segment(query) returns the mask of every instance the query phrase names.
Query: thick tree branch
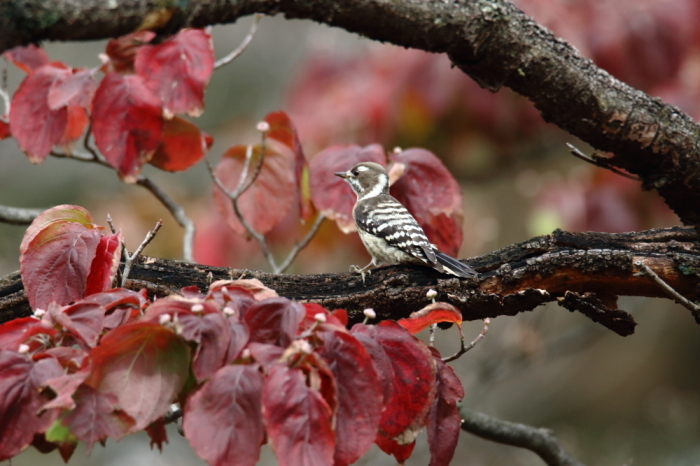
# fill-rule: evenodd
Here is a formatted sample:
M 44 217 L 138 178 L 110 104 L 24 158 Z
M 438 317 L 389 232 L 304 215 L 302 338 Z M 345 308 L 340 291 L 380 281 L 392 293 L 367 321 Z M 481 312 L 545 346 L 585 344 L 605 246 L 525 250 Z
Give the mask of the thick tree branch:
M 617 307 L 617 297 L 621 295 L 667 297 L 664 290 L 652 284 L 635 263 L 640 262 L 647 265 L 670 286 L 690 300 L 700 299 L 700 289 L 697 285 L 700 272 L 700 238 L 693 229 L 674 228 L 621 234 L 555 232 L 470 260 L 470 264 L 481 272 L 479 278 L 462 280 L 421 267 L 382 267 L 367 277 L 365 286 L 357 274 L 289 275 L 210 267 L 141 256 L 131 271 L 127 286 L 134 289 L 147 288 L 151 295 L 163 296 L 190 285 L 197 285 L 204 291 L 211 280 L 245 277 L 259 279 L 282 296 L 302 301 L 317 302 L 331 309 L 342 308 L 348 310 L 353 322 L 363 321 L 363 309 L 374 308 L 379 319 L 400 319 L 430 303 L 425 294 L 431 289 L 437 290 L 436 300 L 449 302 L 461 310 L 465 320 L 475 320 L 529 311 L 548 302 L 557 302 L 567 309 L 580 311 L 593 320 L 624 336 L 633 333 L 635 324 L 631 316 Z M 0 322 L 30 314 L 19 276 L 16 272 L 0 280 Z
M 468 0 L 445 2 L 417 0 L 377 1 L 371 0 L 192 0 L 185 2 L 170 0 L 83 0 L 79 2 L 65 2 L 57 0 L 8 0 L 0 3 L 0 51 L 19 45 L 45 40 L 88 40 L 118 36 L 146 27 L 169 33 L 182 27 L 234 22 L 240 17 L 256 13 L 272 14 L 283 13 L 286 17 L 309 19 L 355 32 L 372 39 L 427 51 L 447 54 L 454 64 L 486 88 L 494 90 L 507 86 L 532 100 L 544 118 L 601 150 L 615 153 L 609 164 L 639 176 L 645 189 L 656 188 L 685 224 L 700 226 L 700 165 L 700 128 L 688 115 L 617 80 L 580 55 L 578 51 L 537 24 L 506 0 Z
M 491 417 L 481 413 L 475 412 L 460 406 L 460 415 L 462 419 L 462 430 L 491 441 L 527 449 L 535 453 L 549 466 L 584 466 L 580 462 L 568 454 L 550 430 L 502 420 Z

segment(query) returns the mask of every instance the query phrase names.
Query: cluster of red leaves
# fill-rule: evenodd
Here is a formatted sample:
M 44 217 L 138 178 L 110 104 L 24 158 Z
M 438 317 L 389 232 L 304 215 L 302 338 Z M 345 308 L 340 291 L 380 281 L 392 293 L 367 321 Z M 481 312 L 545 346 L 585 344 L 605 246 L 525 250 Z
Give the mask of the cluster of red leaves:
M 410 149 L 387 156 L 383 148 L 376 144 L 363 147 L 355 145 L 333 145 L 317 153 L 308 163 L 303 153 L 295 127 L 286 113 L 280 111 L 267 115 L 265 121 L 271 126 L 264 143 L 248 147 L 241 145 L 230 148 L 224 155 L 216 168 L 215 174 L 229 192 L 235 192 L 238 186 L 247 182 L 257 167 L 262 163 L 257 179 L 239 198 L 239 209 L 251 227 L 259 233 L 266 234 L 283 221 L 293 207 L 298 206 L 300 219 L 308 219 L 315 209 L 336 222 L 339 228 L 346 233 L 355 231 L 352 210 L 356 197 L 349 186 L 340 178 L 333 176 L 333 172 L 346 171 L 359 162 L 371 161 L 386 166 L 389 161 L 393 183 L 390 192 L 410 210 L 431 240 L 441 250 L 451 255 L 456 255 L 462 242 L 462 195 L 458 183 L 435 155 L 425 149 Z M 214 196 L 218 208 L 233 231 L 244 236 L 248 234 L 234 212 L 230 199 L 218 186 L 214 186 Z M 248 156 L 249 166 L 246 180 L 240 180 Z
M 149 163 L 164 170 L 173 171 L 184 170 L 200 160 L 211 145 L 213 139 L 190 122 L 174 115 L 179 113 L 197 117 L 203 111 L 203 93 L 213 70 L 214 58 L 210 35 L 201 29 L 184 30 L 156 45 L 147 44 L 156 36 L 153 32 L 143 31 L 112 40 L 107 45 L 102 66 L 88 69 L 75 69 L 59 62 L 51 62 L 43 50 L 34 46 L 19 47 L 4 53 L 4 57 L 28 73 L 12 98 L 8 125 L 0 123 L 0 138 L 12 135 L 33 163 L 41 163 L 56 146 L 67 153 L 90 125 L 98 149 L 123 180 L 131 183 L 136 180 L 144 164 Z M 96 79 L 98 72 L 105 73 L 99 84 Z
M 22 245 L 22 278 L 35 314 L 0 325 L 0 460 L 11 458 L 31 444 L 43 452 L 58 449 L 66 462 L 80 440 L 91 450 L 94 443 L 145 430 L 159 449 L 167 439 L 164 426 L 170 403 L 179 402 L 183 411 L 182 429 L 197 454 L 213 465 L 255 465 L 262 445 L 269 441 L 281 465 L 347 465 L 353 463 L 375 443 L 402 462 L 410 456 L 417 433 L 427 426 L 433 465 L 450 464 L 461 426 L 455 403 L 464 396 L 460 382 L 434 349 L 427 347 L 411 334 L 436 321 L 462 322 L 459 312 L 447 305 L 434 304 L 402 322 L 385 321 L 377 325 L 357 324 L 349 331 L 346 310 L 329 311 L 316 304 L 301 304 L 281 297 L 255 279 L 212 282 L 205 295 L 195 287 L 184 288 L 180 294 L 149 302 L 143 290 L 108 289 L 115 272 L 115 258 L 119 253 L 120 234 L 102 235 L 85 210 L 75 206 L 59 206 L 41 214 L 28 230 Z

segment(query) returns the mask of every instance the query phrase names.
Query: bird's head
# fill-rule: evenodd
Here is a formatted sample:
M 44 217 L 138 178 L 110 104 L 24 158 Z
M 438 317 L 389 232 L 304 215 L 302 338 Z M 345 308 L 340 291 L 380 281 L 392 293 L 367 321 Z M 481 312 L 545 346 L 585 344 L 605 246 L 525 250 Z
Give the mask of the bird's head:
M 340 177 L 350 184 L 353 190 L 360 199 L 366 198 L 388 193 L 389 187 L 389 178 L 385 169 L 381 165 L 371 162 L 363 162 L 356 165 L 346 172 L 338 172 L 334 174 Z

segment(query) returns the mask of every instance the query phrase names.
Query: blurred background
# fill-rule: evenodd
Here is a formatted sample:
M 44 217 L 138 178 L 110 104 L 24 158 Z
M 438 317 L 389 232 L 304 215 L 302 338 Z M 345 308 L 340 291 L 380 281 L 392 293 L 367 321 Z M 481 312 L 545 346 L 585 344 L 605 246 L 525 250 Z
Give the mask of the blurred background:
M 627 231 L 674 225 L 680 223 L 655 193 L 641 192 L 638 184 L 569 156 L 566 141 L 590 152 L 586 145 L 544 121 L 528 101 L 505 89 L 493 95 L 453 68 L 445 57 L 372 42 L 349 33 L 309 22 L 265 17 L 250 47 L 239 59 L 215 72 L 206 94 L 206 112 L 195 122 L 216 141 L 207 155 L 215 162 L 229 146 L 259 142 L 255 124 L 271 111 L 286 110 L 295 122 L 308 160 L 328 145 L 341 143 L 382 144 L 385 149 L 423 147 L 435 152 L 462 185 L 464 200 L 464 240 L 459 257 L 474 256 L 560 228 L 572 231 Z M 620 307 L 632 313 L 639 324 L 635 335 L 622 339 L 582 316 L 551 305 L 528 313 L 494 319 L 484 341 L 452 365 L 464 383 L 467 407 L 507 420 L 551 428 L 575 457 L 589 465 L 700 465 L 700 330 L 686 310 L 663 299 L 621 298 Z M 700 0 L 517 0 L 516 4 L 616 77 L 693 115 L 700 116 Z M 0 205 L 43 208 L 65 203 L 83 205 L 103 226 L 108 212 L 133 250 L 160 217 L 165 226 L 146 250 L 147 255 L 181 259 L 182 231 L 165 209 L 142 188 L 121 183 L 114 172 L 92 164 L 51 158 L 33 167 L 11 138 L 0 142 Z M 196 224 L 195 259 L 210 265 L 269 270 L 258 248 L 230 231 L 214 207 L 209 174 L 201 162 L 187 172 L 171 174 L 147 166 L 144 172 L 182 205 Z M 178 465 L 203 464 L 171 425 L 170 442 L 161 454 L 150 450 L 146 434 L 133 435 L 85 456 L 81 446 L 70 462 L 76 465 Z M 344 235 L 329 220 L 296 260 L 289 273 L 345 272 L 350 264 L 364 264 L 369 259 L 356 234 Z M 464 433 L 452 464 L 529 466 L 544 464 L 531 452 L 484 441 Z M 44 44 L 50 58 L 77 67 L 97 66 L 106 42 Z M 25 228 L 0 224 L 0 276 L 18 269 L 18 248 Z M 233 50 L 247 34 L 252 17 L 235 24 L 213 27 L 215 52 L 218 58 Z M 285 253 L 306 228 L 292 215 L 267 236 L 278 254 Z M 43 455 L 31 449 L 11 461 L 14 466 L 62 463 L 58 453 Z M 453 329 L 439 333 L 438 346 L 445 355 L 457 351 L 457 332 Z M 374 447 L 358 464 L 392 465 L 395 461 Z M 425 465 L 430 461 L 424 433 L 408 465 Z M 9 90 L 13 92 L 25 74 L 3 61 Z M 465 323 L 466 338 L 477 336 L 483 324 Z M 260 464 L 275 464 L 274 456 L 266 446 Z

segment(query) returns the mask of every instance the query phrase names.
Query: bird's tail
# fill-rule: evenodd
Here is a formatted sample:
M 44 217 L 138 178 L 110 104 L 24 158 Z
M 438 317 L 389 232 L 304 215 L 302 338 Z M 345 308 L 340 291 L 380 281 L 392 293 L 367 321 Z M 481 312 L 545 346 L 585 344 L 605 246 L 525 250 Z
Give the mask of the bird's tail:
M 474 277 L 479 274 L 473 268 L 435 249 L 434 251 L 438 262 L 443 266 L 445 272 L 459 277 L 468 278 Z

